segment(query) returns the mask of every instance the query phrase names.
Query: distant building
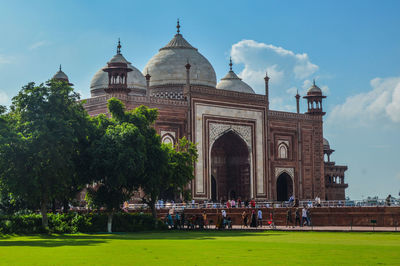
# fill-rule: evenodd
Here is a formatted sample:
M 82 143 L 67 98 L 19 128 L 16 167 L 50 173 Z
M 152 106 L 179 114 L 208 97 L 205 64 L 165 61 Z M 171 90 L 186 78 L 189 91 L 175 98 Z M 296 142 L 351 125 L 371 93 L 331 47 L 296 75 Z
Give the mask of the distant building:
M 254 90 L 236 75 L 230 62 L 230 69 L 224 78 L 217 84 L 215 71 L 209 61 L 180 34 L 178 21 L 177 33 L 168 44 L 161 48 L 158 53 L 149 60 L 142 73 L 123 57 L 119 43 L 116 55 L 94 75 L 90 85 L 91 98 L 87 99 L 84 106 L 91 116 L 107 112 L 107 100 L 112 97 L 117 97 L 130 109 L 143 105 L 159 109 L 159 117 L 155 126 L 163 142 L 174 143 L 180 138 L 184 136 L 197 143 L 199 158 L 195 166 L 195 178 L 191 184 L 192 196 L 197 200 L 206 200 L 249 199 L 286 201 L 292 195 L 300 200 L 318 197 L 329 200 L 344 200 L 346 187 L 344 176 L 347 166 L 336 166 L 329 158 L 332 151 L 328 143 L 323 137 L 323 101 L 326 97 L 315 83 L 309 88 L 305 98 L 308 106 L 306 114 L 299 113 L 300 95 L 296 94 L 297 113 L 269 110 L 269 77 L 265 75 L 265 95 L 255 94 Z M 69 82 L 67 77 L 61 70 L 54 77 L 60 77 Z M 324 162 L 324 154 L 329 159 Z

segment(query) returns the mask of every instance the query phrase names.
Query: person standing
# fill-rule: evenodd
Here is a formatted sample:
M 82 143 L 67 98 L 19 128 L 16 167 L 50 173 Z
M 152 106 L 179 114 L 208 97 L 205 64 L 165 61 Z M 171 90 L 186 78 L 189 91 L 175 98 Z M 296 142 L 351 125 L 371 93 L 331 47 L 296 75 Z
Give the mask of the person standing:
M 289 207 L 287 211 L 286 223 L 286 227 L 291 226 L 292 223 L 293 225 L 292 216 L 292 211 L 290 207 Z
M 321 200 L 318 194 L 315 199 L 315 203 L 317 207 L 321 207 Z
M 208 224 L 207 219 L 207 215 L 205 211 L 204 210 L 202 216 L 203 220 L 203 224 L 206 229 Z
M 294 197 L 292 194 L 291 197 L 289 199 L 289 207 L 291 207 L 293 205 L 294 201 Z
M 195 201 L 196 200 L 192 199 L 191 204 L 192 204 L 192 208 L 195 208 Z
M 178 211 L 175 215 L 175 229 L 181 229 L 180 220 L 180 218 L 181 220 L 180 215 Z
M 241 214 L 242 220 L 242 228 L 245 227 L 247 227 L 247 224 L 248 216 L 246 212 L 247 211 L 243 211 L 242 216 Z
M 305 206 L 303 206 L 302 213 L 301 227 L 302 226 L 304 226 L 304 220 L 307 224 L 308 223 L 307 216 L 307 210 Z
M 225 210 L 222 210 L 222 227 L 225 228 L 227 221 L 226 222 L 226 217 L 227 215 Z
M 391 194 L 389 194 L 386 199 L 386 206 L 391 206 Z
M 255 210 L 252 210 L 251 218 L 251 222 L 250 227 L 257 227 L 257 220 L 255 212 Z
M 183 209 L 182 212 L 180 219 L 181 217 L 180 226 L 181 224 L 181 229 L 185 229 L 185 214 Z
M 256 207 L 256 204 L 254 199 L 252 199 L 251 202 L 251 207 L 254 208 Z
M 258 222 L 258 226 L 262 227 L 262 213 L 261 209 L 259 209 L 257 214 Z
M 297 222 L 300 227 L 301 225 L 300 216 L 300 212 L 298 206 L 295 211 L 295 227 L 297 224 Z
M 311 213 L 310 208 L 307 208 L 307 222 L 308 226 L 311 226 L 312 224 L 311 217 Z

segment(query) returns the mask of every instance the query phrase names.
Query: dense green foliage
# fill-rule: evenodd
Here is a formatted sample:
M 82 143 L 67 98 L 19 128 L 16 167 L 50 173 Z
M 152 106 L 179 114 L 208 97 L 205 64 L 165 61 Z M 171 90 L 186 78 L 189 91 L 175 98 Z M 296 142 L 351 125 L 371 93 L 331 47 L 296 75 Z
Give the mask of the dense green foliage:
M 88 115 L 79 102 L 79 97 L 67 83 L 63 82 L 50 81 L 49 83 L 37 86 L 33 83 L 24 86 L 17 96 L 13 98 L 9 113 L 2 115 L 0 123 L 1 128 L 0 151 L 0 183 L 4 190 L 11 192 L 16 197 L 29 200 L 32 204 L 41 209 L 43 226 L 47 226 L 47 212 L 48 204 L 56 200 L 65 201 L 84 186 L 87 182 L 81 172 L 82 168 L 80 164 L 82 160 L 81 155 L 85 153 L 83 149 L 87 144 L 89 123 Z
M 111 116 L 111 119 L 102 114 L 92 119 L 96 127 L 96 138 L 93 142 L 91 148 L 91 152 L 92 159 L 89 167 L 93 176 L 93 180 L 97 185 L 89 190 L 89 199 L 92 205 L 99 207 L 105 207 L 108 211 L 112 212 L 120 208 L 121 204 L 125 201 L 129 200 L 133 192 L 139 188 L 139 178 L 143 174 L 144 168 L 146 147 L 142 127 L 151 127 L 150 122 L 143 125 L 134 121 L 126 121 L 120 118 L 124 112 L 124 108 L 123 103 L 115 98 L 111 98 L 108 105 Z M 145 110 L 150 110 L 146 106 Z
M 174 147 L 162 144 L 159 136 L 153 127 L 158 115 L 158 111 L 144 106 L 128 111 L 120 100 L 112 97 L 108 102 L 109 116 L 104 114 L 90 118 L 76 94 L 67 82 L 51 80 L 46 84 L 37 85 L 30 83 L 22 88 L 18 95 L 14 97 L 8 114 L 5 107 L 0 106 L 0 214 L 10 214 L 26 210 L 40 210 L 42 217 L 42 225 L 47 231 L 48 222 L 47 211 L 50 206 L 54 211 L 62 206 L 67 210 L 79 191 L 87 187 L 87 202 L 94 208 L 104 208 L 108 215 L 108 229 L 111 233 L 113 213 L 118 212 L 124 202 L 130 200 L 134 192 L 141 189 L 147 194 L 143 200 L 149 203 L 153 210 L 153 217 L 156 218 L 155 204 L 160 195 L 168 193 L 172 197 L 189 196 L 185 188 L 193 176 L 193 165 L 197 158 L 197 151 L 195 145 L 183 138 Z
M 106 207 L 108 211 L 116 210 L 122 203 L 130 197 L 132 193 L 140 187 L 146 194 L 144 201 L 149 204 L 152 209 L 153 217 L 156 217 L 155 203 L 163 193 L 168 193 L 178 198 L 181 194 L 185 195 L 185 187 L 193 177 L 194 164 L 197 159 L 196 145 L 183 138 L 174 146 L 161 144 L 160 138 L 153 126 L 158 116 L 157 109 L 151 109 L 145 106 L 140 106 L 134 110 L 126 111 L 122 102 L 115 98 L 111 98 L 108 103 L 108 107 L 111 118 L 101 115 L 93 119 L 99 136 L 98 140 L 94 142 L 93 158 L 91 168 L 95 176 L 94 180 L 98 185 L 89 191 L 89 199 L 95 206 Z
M 17 215 L 0 215 L 0 233 L 5 234 L 26 234 L 49 233 L 71 233 L 84 232 L 88 233 L 105 232 L 108 215 L 104 213 L 97 213 L 79 214 L 75 213 L 61 214 L 53 214 L 48 214 L 49 221 L 49 225 L 47 229 L 44 229 L 41 225 L 41 216 L 37 214 Z M 114 213 L 113 231 L 118 232 L 130 232 L 151 230 L 154 229 L 155 222 L 152 216 L 145 214 Z M 157 221 L 159 229 L 166 228 L 161 221 Z
M 244 265 L 374 265 L 379 264 L 398 265 L 400 260 L 400 233 L 352 233 L 330 232 L 296 232 L 268 231 L 264 232 L 212 231 L 193 232 L 167 231 L 165 232 L 152 232 L 128 234 L 85 234 L 54 236 L 41 235 L 37 236 L 8 236 L 0 237 L 0 255 L 2 264 L 11 265 L 78 265 L 82 264 L 95 265 Z

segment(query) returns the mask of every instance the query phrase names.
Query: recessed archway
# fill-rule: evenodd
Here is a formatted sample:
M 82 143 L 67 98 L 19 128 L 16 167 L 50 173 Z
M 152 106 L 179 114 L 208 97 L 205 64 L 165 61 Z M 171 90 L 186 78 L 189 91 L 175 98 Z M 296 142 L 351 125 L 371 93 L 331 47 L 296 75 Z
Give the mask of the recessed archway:
M 238 134 L 233 131 L 229 131 L 217 139 L 214 143 L 211 150 L 211 171 L 212 175 L 211 180 L 211 199 L 214 195 L 213 190 L 215 190 L 216 200 L 221 201 L 219 200 L 225 201 L 229 199 L 241 199 L 243 200 L 250 199 L 250 175 L 249 152 L 248 148 L 245 142 Z M 213 185 L 213 177 L 215 180 L 215 185 Z
M 277 201 L 288 201 L 291 195 L 292 197 L 293 193 L 293 182 L 291 177 L 286 172 L 282 172 L 277 179 L 276 184 L 277 197 Z

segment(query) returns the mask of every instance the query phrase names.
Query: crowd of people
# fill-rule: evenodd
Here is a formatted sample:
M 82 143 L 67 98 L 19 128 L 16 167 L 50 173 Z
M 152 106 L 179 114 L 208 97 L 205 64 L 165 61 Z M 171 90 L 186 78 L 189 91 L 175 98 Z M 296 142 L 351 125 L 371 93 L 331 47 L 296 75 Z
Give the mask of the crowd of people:
M 293 227 L 297 226 L 297 225 L 301 227 L 307 225 L 307 226 L 311 226 L 311 216 L 310 207 L 304 205 L 301 211 L 299 207 L 295 207 L 294 212 L 294 223 L 293 220 L 293 208 L 289 207 L 287 211 L 286 218 L 286 227 Z
M 203 229 L 208 227 L 211 221 L 210 222 L 207 218 L 207 214 L 205 211 L 201 214 L 186 216 L 184 211 L 174 213 L 173 211 L 169 211 L 166 216 L 164 221 L 168 228 L 173 229 Z
M 165 224 L 172 229 L 200 229 L 209 228 L 209 226 L 214 225 L 216 229 L 231 229 L 234 223 L 233 218 L 229 215 L 225 209 L 220 210 L 216 207 L 217 213 L 209 215 L 214 219 L 209 219 L 207 212 L 195 214 L 185 214 L 185 209 L 177 210 L 179 209 L 170 208 L 165 218 Z M 265 220 L 261 208 L 258 208 L 254 199 L 242 202 L 239 198 L 238 200 L 228 200 L 223 206 L 228 209 L 233 208 L 246 208 L 241 215 L 241 228 L 254 228 L 267 226 L 275 229 L 274 211 L 269 212 Z M 286 227 L 305 226 L 312 226 L 310 209 L 315 206 L 320 208 L 321 204 L 321 199 L 317 196 L 314 201 L 310 201 L 302 206 L 299 206 L 297 201 L 291 196 L 288 202 L 286 217 Z M 166 204 L 162 201 L 159 202 L 160 207 Z M 195 202 L 193 201 L 190 203 L 194 206 Z M 239 222 L 236 217 L 236 224 Z

